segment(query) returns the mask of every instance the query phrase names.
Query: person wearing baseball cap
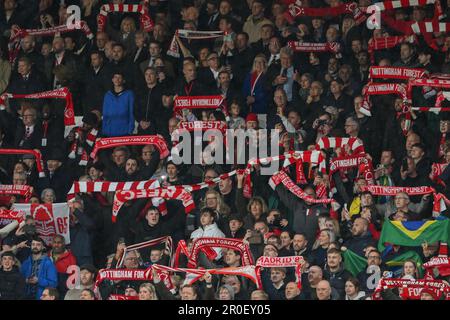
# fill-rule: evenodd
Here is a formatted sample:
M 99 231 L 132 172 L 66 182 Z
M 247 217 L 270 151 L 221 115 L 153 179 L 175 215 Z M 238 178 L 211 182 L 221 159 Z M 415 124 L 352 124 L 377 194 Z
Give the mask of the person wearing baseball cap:
M 79 284 L 75 285 L 72 289 L 68 290 L 63 300 L 80 300 L 80 295 L 83 290 L 88 289 L 92 290 L 94 286 L 97 270 L 92 264 L 83 264 L 80 268 L 78 273 L 79 277 Z

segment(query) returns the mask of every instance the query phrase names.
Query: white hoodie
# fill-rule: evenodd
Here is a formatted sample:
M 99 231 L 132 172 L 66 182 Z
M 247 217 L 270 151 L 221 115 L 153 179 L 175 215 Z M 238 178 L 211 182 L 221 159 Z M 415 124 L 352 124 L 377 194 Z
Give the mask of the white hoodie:
M 216 223 L 211 224 L 204 227 L 200 227 L 194 231 L 193 231 L 191 235 L 191 239 L 194 239 L 206 237 L 220 238 L 224 238 L 226 237 L 224 233 L 219 229 Z M 216 252 L 217 256 L 215 260 L 219 260 L 222 256 L 222 249 L 220 248 L 214 248 L 215 252 Z

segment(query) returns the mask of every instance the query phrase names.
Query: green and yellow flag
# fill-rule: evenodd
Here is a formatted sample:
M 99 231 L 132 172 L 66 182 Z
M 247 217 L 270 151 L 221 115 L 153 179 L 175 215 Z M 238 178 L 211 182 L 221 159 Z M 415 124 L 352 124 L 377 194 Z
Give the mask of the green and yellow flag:
M 403 222 L 386 220 L 383 225 L 378 245 L 378 249 L 382 252 L 385 248 L 384 243 L 390 243 L 395 245 L 408 246 L 421 246 L 423 242 L 433 243 L 438 241 L 449 242 L 450 228 L 450 222 L 449 218 L 444 220 L 434 220 L 412 221 Z

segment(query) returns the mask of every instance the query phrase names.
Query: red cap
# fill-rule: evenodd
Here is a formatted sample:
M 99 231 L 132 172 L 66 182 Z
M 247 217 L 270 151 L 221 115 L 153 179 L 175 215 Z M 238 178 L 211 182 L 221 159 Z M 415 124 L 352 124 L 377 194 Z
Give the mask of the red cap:
M 246 118 L 246 122 L 253 121 L 258 122 L 257 115 L 254 113 L 249 113 Z

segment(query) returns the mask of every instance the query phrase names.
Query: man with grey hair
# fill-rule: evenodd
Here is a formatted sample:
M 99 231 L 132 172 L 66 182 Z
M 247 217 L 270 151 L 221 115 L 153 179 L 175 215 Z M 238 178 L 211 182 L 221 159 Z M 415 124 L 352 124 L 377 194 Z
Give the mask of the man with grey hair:
M 348 117 L 345 121 L 345 126 L 344 124 L 345 132 L 349 137 L 354 138 L 352 137 L 357 138 L 358 136 L 360 127 L 358 121 L 353 117 Z
M 273 91 L 278 88 L 282 88 L 285 92 L 287 97 L 288 102 L 295 100 L 299 90 L 297 81 L 298 75 L 298 71 L 294 68 L 293 63 L 293 53 L 292 49 L 286 46 L 280 49 L 280 64 L 272 64 L 269 68 L 267 72 L 268 75 L 267 78 L 268 83 L 266 85 L 267 89 Z

